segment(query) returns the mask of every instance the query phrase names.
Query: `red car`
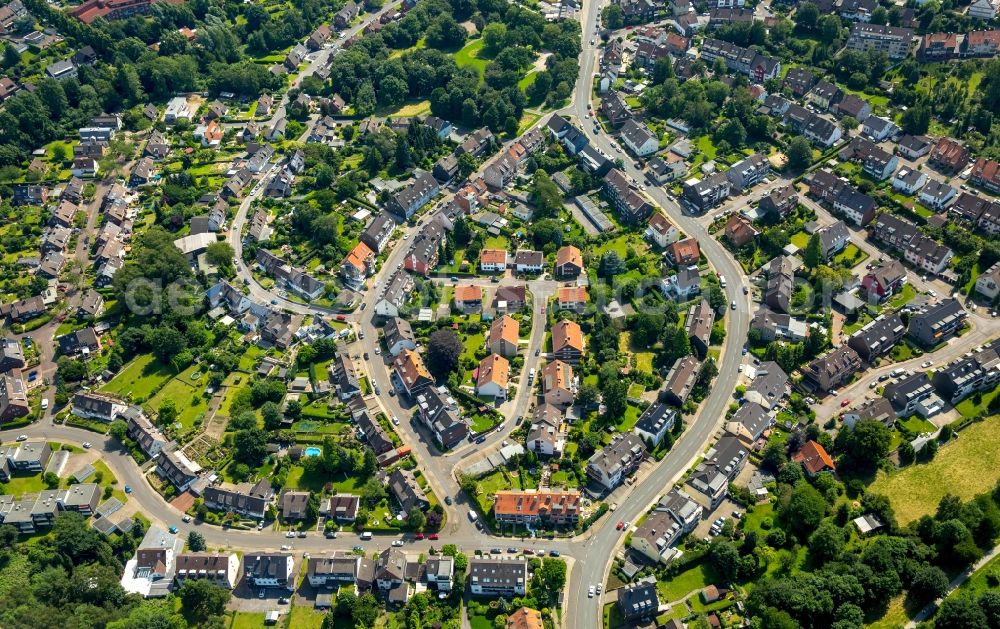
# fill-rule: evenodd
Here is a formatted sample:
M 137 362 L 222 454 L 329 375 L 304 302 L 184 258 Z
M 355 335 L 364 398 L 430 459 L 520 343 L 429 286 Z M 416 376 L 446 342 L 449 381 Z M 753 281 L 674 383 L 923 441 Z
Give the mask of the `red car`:
M 850 404 L 850 400 L 849 399 L 845 399 L 841 401 L 840 405 L 841 407 L 845 407 L 849 405 Z
M 416 533 L 414 537 L 415 540 L 423 540 L 425 536 L 424 535 L 423 533 Z
M 346 321 L 346 316 L 342 314 L 338 314 L 340 315 L 336 315 L 335 319 L 338 321 Z
M 622 521 L 618 521 L 617 526 L 616 525 L 617 530 L 622 530 L 623 526 L 623 522 Z
M 438 534 L 434 533 L 435 534 L 430 534 L 428 537 L 428 539 L 434 541 L 434 540 L 438 540 L 439 538 Z

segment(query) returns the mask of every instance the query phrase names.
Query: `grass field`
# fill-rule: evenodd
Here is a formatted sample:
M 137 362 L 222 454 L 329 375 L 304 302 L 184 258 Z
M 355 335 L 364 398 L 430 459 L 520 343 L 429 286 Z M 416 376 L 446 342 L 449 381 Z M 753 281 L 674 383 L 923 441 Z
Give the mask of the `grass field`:
M 808 244 L 810 237 L 805 231 L 800 231 L 790 236 L 790 242 L 794 245 L 800 249 L 804 250 Z
M 293 607 L 289 618 L 289 622 L 288 626 L 297 629 L 320 629 L 326 614 L 307 605 L 298 605 Z
M 8 481 L 4 483 L 4 493 L 15 496 L 19 496 L 29 493 L 37 493 L 47 488 L 42 479 L 42 474 L 38 473 L 33 473 L 29 474 L 19 474 L 15 475 Z
M 477 39 L 471 41 L 454 55 L 454 60 L 459 67 L 465 67 L 469 66 L 474 67 L 479 73 L 481 77 L 484 73 L 488 59 L 480 56 L 484 43 L 483 39 Z
M 145 400 L 164 383 L 173 376 L 171 368 L 159 361 L 151 354 L 147 354 L 138 357 L 127 365 L 106 385 L 100 390 L 125 397 L 131 396 L 132 401 Z
M 848 264 L 853 267 L 867 258 L 868 256 L 865 252 L 861 251 L 857 246 L 852 243 L 849 243 L 842 252 L 834 257 L 834 263 L 839 264 Z
M 258 629 L 264 626 L 265 613 L 240 612 L 236 612 L 233 617 L 229 627 L 231 629 Z
M 970 417 L 985 413 L 992 400 L 998 395 L 1000 395 L 1000 386 L 991 391 L 981 395 L 974 395 L 969 397 L 958 404 L 956 408 L 963 417 Z
M 174 400 L 178 413 L 178 421 L 186 429 L 193 427 L 196 419 L 207 411 L 209 401 L 202 394 L 207 382 L 207 374 L 201 372 L 198 365 L 193 365 L 165 384 L 153 397 L 148 400 L 148 405 L 155 410 L 166 400 Z
M 702 589 L 715 580 L 711 567 L 704 562 L 679 574 L 675 577 L 665 582 L 658 582 L 658 589 L 663 601 L 669 602 L 679 600 L 691 592 Z
M 961 431 L 960 438 L 942 447 L 930 463 L 914 465 L 890 474 L 881 472 L 870 490 L 890 497 L 898 520 L 902 525 L 935 511 L 940 500 L 947 492 L 956 495 L 965 500 L 993 488 L 1000 476 L 1000 465 L 981 465 L 982 461 L 995 461 L 1000 453 L 1000 416 L 995 416 Z
M 896 309 L 901 307 L 913 299 L 916 295 L 916 290 L 911 284 L 905 284 L 900 292 L 889 300 L 888 304 L 891 308 Z

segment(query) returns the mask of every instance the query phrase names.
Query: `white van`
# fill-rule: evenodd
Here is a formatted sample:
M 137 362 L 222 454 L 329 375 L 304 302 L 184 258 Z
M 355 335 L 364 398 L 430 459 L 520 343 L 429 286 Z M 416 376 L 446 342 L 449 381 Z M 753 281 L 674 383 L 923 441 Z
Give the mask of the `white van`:
M 468 513 L 469 520 L 472 522 L 476 521 L 478 516 L 477 515 L 474 510 L 469 510 Z
M 41 409 L 43 410 L 47 410 L 49 406 L 49 402 L 48 398 L 43 398 L 41 401 Z
M 360 538 L 360 539 L 365 540 L 371 540 L 372 538 L 372 533 L 368 531 L 366 531 L 361 533 Z
M 720 286 L 724 289 L 727 285 L 724 275 L 719 275 Z

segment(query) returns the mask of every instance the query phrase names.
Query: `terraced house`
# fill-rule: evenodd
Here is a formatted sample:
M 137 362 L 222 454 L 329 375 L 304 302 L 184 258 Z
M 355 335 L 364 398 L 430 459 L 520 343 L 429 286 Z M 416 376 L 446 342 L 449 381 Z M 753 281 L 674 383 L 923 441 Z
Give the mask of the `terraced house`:
M 575 525 L 579 518 L 582 505 L 579 492 L 575 491 L 560 492 L 512 491 L 497 491 L 493 507 L 493 513 L 498 523 L 506 524 L 536 526 L 540 524 L 558 526 Z

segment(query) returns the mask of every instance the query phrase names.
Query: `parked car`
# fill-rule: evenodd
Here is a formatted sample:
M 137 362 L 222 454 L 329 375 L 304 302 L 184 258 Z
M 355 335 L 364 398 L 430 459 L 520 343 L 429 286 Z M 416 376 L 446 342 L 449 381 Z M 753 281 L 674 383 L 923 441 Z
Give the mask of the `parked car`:
M 451 497 L 450 496 L 446 496 L 445 499 L 445 503 L 450 506 L 451 505 L 453 504 L 453 501 Z
M 168 527 L 168 529 L 171 534 L 175 534 L 178 532 L 178 528 L 175 526 L 172 526 Z

